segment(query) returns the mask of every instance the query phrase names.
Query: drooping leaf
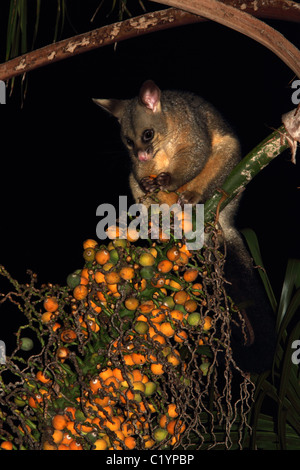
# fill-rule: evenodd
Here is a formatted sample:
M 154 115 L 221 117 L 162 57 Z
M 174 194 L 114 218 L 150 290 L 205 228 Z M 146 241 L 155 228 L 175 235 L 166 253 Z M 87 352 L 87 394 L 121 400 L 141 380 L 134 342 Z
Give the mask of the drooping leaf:
M 246 240 L 248 245 L 255 264 L 259 267 L 258 271 L 260 275 L 273 310 L 275 313 L 277 309 L 277 301 L 275 296 L 268 276 L 264 266 L 259 245 L 257 237 L 254 231 L 250 228 L 247 228 L 240 231 L 244 236 Z
M 284 280 L 279 303 L 277 317 L 277 331 L 279 331 L 282 322 L 287 311 L 289 305 L 291 301 L 292 295 L 295 287 L 299 286 L 300 272 L 300 260 L 296 259 L 289 259 L 288 262 Z

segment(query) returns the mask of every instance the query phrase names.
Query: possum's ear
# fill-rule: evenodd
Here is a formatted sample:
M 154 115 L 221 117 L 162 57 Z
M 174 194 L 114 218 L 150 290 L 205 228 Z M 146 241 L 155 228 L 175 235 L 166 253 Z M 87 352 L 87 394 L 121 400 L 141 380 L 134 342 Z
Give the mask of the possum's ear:
M 123 115 L 125 107 L 126 107 L 126 100 L 108 99 L 96 99 L 92 98 L 93 102 L 109 113 L 115 117 L 120 121 Z
M 150 80 L 147 80 L 142 86 L 140 90 L 139 96 L 139 100 L 141 104 L 155 113 L 161 111 L 161 105 L 160 100 L 161 92 L 160 90 L 154 82 Z

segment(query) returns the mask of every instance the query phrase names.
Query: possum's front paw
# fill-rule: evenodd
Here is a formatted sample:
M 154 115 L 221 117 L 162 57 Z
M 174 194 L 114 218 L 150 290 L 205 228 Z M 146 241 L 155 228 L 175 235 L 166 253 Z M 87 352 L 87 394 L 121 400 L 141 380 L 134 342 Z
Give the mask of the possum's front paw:
M 187 190 L 181 193 L 178 199 L 178 205 L 179 203 L 182 207 L 185 204 L 193 204 L 193 205 L 199 202 L 199 194 L 195 192 Z
M 157 189 L 159 188 L 159 187 L 156 181 L 157 179 L 156 177 L 148 176 L 144 177 L 140 180 L 140 186 L 142 190 L 146 193 L 153 192 Z
M 156 182 L 158 186 L 161 190 L 166 189 L 166 187 L 170 184 L 171 180 L 171 174 L 167 172 L 161 172 L 156 178 Z
M 147 176 L 142 178 L 140 182 L 140 186 L 145 193 L 153 192 L 157 189 L 163 190 L 167 186 L 170 184 L 171 180 L 171 176 L 170 174 L 166 172 L 162 172 L 157 176 L 156 177 L 152 176 Z

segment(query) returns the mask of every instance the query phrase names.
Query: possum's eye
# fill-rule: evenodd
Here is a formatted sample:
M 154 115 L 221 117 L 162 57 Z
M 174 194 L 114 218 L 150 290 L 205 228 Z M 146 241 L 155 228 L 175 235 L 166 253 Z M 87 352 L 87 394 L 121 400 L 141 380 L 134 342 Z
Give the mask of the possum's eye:
M 147 129 L 143 132 L 142 137 L 142 141 L 145 143 L 153 139 L 154 135 L 154 130 L 152 129 Z
M 128 137 L 125 137 L 125 140 L 128 147 L 132 148 L 134 147 L 134 143 L 133 140 Z

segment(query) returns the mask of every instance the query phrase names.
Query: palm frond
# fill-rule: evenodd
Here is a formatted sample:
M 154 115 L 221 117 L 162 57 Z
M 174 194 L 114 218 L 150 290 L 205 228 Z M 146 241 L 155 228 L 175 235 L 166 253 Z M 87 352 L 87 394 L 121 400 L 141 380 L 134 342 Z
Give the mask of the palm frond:
M 53 42 L 56 42 L 60 36 L 65 22 L 66 12 L 66 1 L 64 0 L 57 0 L 57 9 L 55 25 Z
M 277 301 L 272 288 L 270 281 L 263 263 L 263 261 L 259 245 L 257 237 L 254 231 L 251 228 L 241 229 L 241 232 L 245 238 L 252 256 L 255 264 L 258 268 L 259 273 L 263 283 L 271 305 L 274 312 L 276 312 L 277 308 Z
M 37 0 L 34 6 L 28 4 L 28 0 L 11 0 L 9 8 L 7 28 L 6 42 L 5 61 L 12 59 L 33 50 L 38 36 L 38 32 L 41 26 L 41 0 Z M 61 33 L 65 22 L 66 12 L 66 0 L 57 0 L 57 12 L 54 27 L 54 33 L 53 40 L 56 41 Z M 27 82 L 24 75 L 21 80 L 22 101 L 24 98 L 27 87 Z M 13 78 L 10 84 L 10 94 L 13 91 L 15 79 Z M 35 17 L 32 28 L 28 28 L 29 20 Z
M 290 259 L 288 262 L 284 281 L 281 294 L 278 310 L 277 321 L 277 331 L 279 331 L 282 322 L 286 315 L 288 307 L 291 303 L 293 291 L 300 287 L 300 260 L 294 259 Z M 286 319 L 285 323 L 290 320 L 290 316 L 293 315 L 293 311 L 288 317 L 288 320 Z M 297 304 L 294 308 L 297 308 Z
M 292 361 L 292 343 L 300 337 L 300 321 L 297 316 L 300 308 L 300 260 L 290 259 L 288 261 L 280 299 L 277 309 L 277 342 L 272 372 L 266 372 L 254 378 L 256 387 L 253 406 L 249 418 L 253 431 L 250 440 L 251 449 L 261 448 L 266 449 L 300 449 L 300 401 L 299 378 L 299 366 Z M 259 246 L 255 234 L 248 229 L 242 232 L 249 243 L 249 247 L 256 262 L 261 263 Z M 272 303 L 273 292 L 266 273 L 263 269 L 260 273 L 263 279 L 266 290 Z M 263 405 L 267 402 L 276 411 L 269 416 L 263 413 Z M 274 300 L 273 306 L 277 305 Z

